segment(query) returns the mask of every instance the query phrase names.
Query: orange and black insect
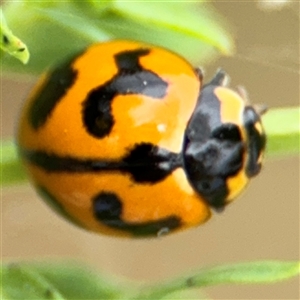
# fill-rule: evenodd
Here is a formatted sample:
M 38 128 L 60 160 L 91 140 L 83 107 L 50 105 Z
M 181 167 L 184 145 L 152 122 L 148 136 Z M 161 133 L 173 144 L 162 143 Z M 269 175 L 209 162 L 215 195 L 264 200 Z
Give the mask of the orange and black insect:
M 253 107 L 238 93 L 225 86 L 227 75 L 220 69 L 211 81 L 203 86 L 202 71 L 194 68 L 181 57 L 165 49 L 132 41 L 114 41 L 92 45 L 83 52 L 43 76 L 25 104 L 19 125 L 18 138 L 19 153 L 37 190 L 61 213 L 82 227 L 108 235 L 129 236 L 151 236 L 199 225 L 209 219 L 212 209 L 221 210 L 242 191 L 250 179 L 260 172 L 266 139 L 258 110 Z

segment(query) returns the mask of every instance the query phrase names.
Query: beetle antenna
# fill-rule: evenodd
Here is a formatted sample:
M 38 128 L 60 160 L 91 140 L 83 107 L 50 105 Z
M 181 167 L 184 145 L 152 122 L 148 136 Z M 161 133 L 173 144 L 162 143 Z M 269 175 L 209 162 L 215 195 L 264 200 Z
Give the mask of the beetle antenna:
M 204 72 L 202 68 L 200 67 L 196 67 L 195 70 L 195 72 L 200 81 L 201 83 L 202 81 L 204 76 Z
M 244 86 L 237 86 L 236 90 L 237 92 L 245 102 L 246 105 L 249 105 L 250 103 L 247 90 L 246 90 Z
M 261 116 L 266 113 L 268 109 L 267 105 L 263 104 L 255 104 L 253 107 L 256 112 Z
M 222 68 L 218 69 L 215 75 L 212 79 L 207 85 L 224 86 L 226 86 L 229 82 L 229 77 L 226 72 L 222 69 L 220 69 Z

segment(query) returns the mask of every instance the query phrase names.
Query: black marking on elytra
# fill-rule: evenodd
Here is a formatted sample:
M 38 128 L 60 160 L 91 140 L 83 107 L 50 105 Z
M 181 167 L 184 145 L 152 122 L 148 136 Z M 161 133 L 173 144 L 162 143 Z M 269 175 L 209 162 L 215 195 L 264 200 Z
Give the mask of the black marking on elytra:
M 168 86 L 167 82 L 163 81 L 158 75 L 149 70 L 144 69 L 140 64 L 139 59 L 143 56 L 149 55 L 151 49 L 138 49 L 134 50 L 121 52 L 115 55 L 115 61 L 119 72 L 111 79 L 104 84 L 92 90 L 84 101 L 83 104 L 83 121 L 89 133 L 98 138 L 103 138 L 109 134 L 115 122 L 111 109 L 111 105 L 114 98 L 118 95 L 122 95 L 139 94 L 158 99 L 162 99 L 166 95 L 166 91 Z
M 150 51 L 150 49 L 146 48 L 139 48 L 141 49 L 125 51 L 119 53 L 115 55 L 115 60 L 117 65 L 120 72 L 129 74 L 132 73 L 132 74 L 138 72 L 142 71 L 142 67 L 141 67 L 139 62 L 138 59 L 143 56 L 149 55 Z
M 74 61 L 74 57 L 68 61 L 67 62 L 56 68 L 50 73 L 43 83 L 42 87 L 40 88 L 33 101 L 29 110 L 29 120 L 31 125 L 34 129 L 38 129 L 45 124 L 55 107 L 72 86 L 77 78 L 77 71 L 72 68 L 72 62 Z M 74 56 L 77 57 L 78 55 Z
M 93 209 L 95 217 L 102 223 L 109 227 L 123 231 L 129 232 L 136 236 L 157 236 L 161 230 L 168 229 L 169 232 L 181 226 L 181 220 L 176 216 L 171 216 L 154 221 L 139 222 L 126 222 L 122 220 L 123 205 L 122 201 L 115 193 L 107 191 L 108 192 L 101 192 L 92 199 L 93 203 Z
M 251 106 L 245 107 L 244 116 L 245 127 L 248 139 L 248 146 L 247 144 L 248 152 L 248 158 L 246 168 L 246 174 L 248 177 L 252 177 L 256 175 L 260 172 L 261 168 L 261 163 L 258 163 L 258 159 L 261 154 L 264 150 L 266 145 L 266 134 L 260 134 L 255 127 L 255 124 L 260 122 L 260 117 Z
M 130 174 L 131 178 L 136 182 L 149 183 L 155 183 L 162 180 L 173 172 L 178 167 L 182 165 L 181 157 L 179 154 L 173 153 L 165 149 L 160 148 L 149 143 L 143 143 L 134 146 L 123 158 L 112 160 L 87 159 L 55 155 L 40 151 L 33 151 L 22 149 L 19 150 L 22 157 L 29 161 L 31 163 L 40 167 L 47 172 L 64 172 L 83 173 L 88 172 L 119 171 Z
M 112 170 L 117 170 L 123 165 L 118 161 L 110 161 L 91 159 L 76 158 L 68 156 L 59 156 L 55 154 L 49 154 L 45 152 L 41 151 L 32 151 L 28 150 L 20 149 L 20 155 L 31 163 L 39 167 L 48 172 L 62 172 L 77 173 L 92 172 Z
M 130 151 L 128 155 L 123 158 L 123 161 L 125 164 L 122 170 L 130 173 L 136 182 L 149 182 L 154 183 L 164 179 L 166 177 L 176 168 L 182 165 L 181 158 L 178 154 L 170 152 L 166 150 L 153 145 L 149 143 L 141 143 L 143 144 L 138 144 Z
M 227 74 L 220 72 L 211 82 L 203 87 L 199 96 L 196 108 L 190 120 L 185 133 L 185 138 L 183 147 L 184 167 L 188 178 L 191 184 L 198 193 L 206 200 L 209 205 L 217 210 L 221 210 L 225 205 L 229 191 L 226 182 L 228 178 L 235 175 L 242 169 L 244 156 L 243 155 L 245 149 L 240 130 L 237 125 L 230 123 L 222 124 L 220 102 L 214 92 L 216 85 L 222 84 Z

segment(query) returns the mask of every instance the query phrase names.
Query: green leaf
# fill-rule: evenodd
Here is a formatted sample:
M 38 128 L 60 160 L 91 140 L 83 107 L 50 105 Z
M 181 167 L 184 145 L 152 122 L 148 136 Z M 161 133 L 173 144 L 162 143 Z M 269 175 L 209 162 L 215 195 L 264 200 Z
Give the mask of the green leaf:
M 209 286 L 228 283 L 241 284 L 268 283 L 272 283 L 285 280 L 300 274 L 300 261 L 294 261 L 288 262 L 284 261 L 260 261 L 254 262 L 241 263 L 233 265 L 214 267 L 210 269 L 204 270 L 198 275 L 192 276 L 188 279 L 191 286 Z
M 29 58 L 29 52 L 27 47 L 19 38 L 15 36 L 9 28 L 4 16 L 2 9 L 0 7 L 0 49 L 6 53 L 7 53 L 21 61 L 24 65 L 28 62 Z
M 3 299 L 10 300 L 39 299 L 41 300 L 46 299 L 61 300 L 65 299 L 53 285 L 42 276 L 35 270 L 29 267 L 24 266 L 20 266 L 16 264 L 12 264 L 7 266 L 2 267 L 1 272 L 1 278 L 2 280 L 1 285 L 1 290 Z
M 192 2 L 166 2 L 162 1 L 158 2 L 144 1 L 137 1 L 133 4 L 132 2 L 117 0 L 114 4 L 117 13 L 137 22 L 147 24 L 153 27 L 164 28 L 184 35 L 188 37 L 198 39 L 205 43 L 214 47 L 223 54 L 228 55 L 233 53 L 233 43 L 232 39 L 223 28 L 220 24 L 221 23 L 216 21 L 217 13 L 215 12 L 212 13 L 212 8 L 200 3 L 204 1 Z M 177 41 L 174 46 L 178 47 L 181 43 Z
M 193 63 L 205 65 L 219 54 L 229 55 L 233 52 L 233 40 L 225 30 L 225 23 L 222 19 L 207 3 L 191 2 L 179 3 L 181 2 L 139 1 L 128 2 L 124 1 L 72 1 L 68 1 L 9 1 L 4 8 L 6 16 L 14 30 L 25 39 L 31 50 L 31 60 L 26 68 L 22 68 L 13 61 L 6 57 L 2 57 L 2 67 L 4 71 L 31 74 L 39 74 L 51 65 L 83 49 L 91 43 L 112 39 L 132 39 L 159 45 L 172 50 L 182 55 Z
M 191 275 L 180 277 L 179 279 L 164 283 L 143 291 L 137 295 L 136 299 L 163 299 L 167 295 L 175 292 L 176 291 L 182 291 L 186 289 L 199 288 L 222 284 L 253 284 L 272 283 L 288 279 L 300 274 L 300 262 L 298 261 L 287 262 L 283 261 L 260 261 L 258 262 L 250 262 L 224 266 L 219 266 L 201 270 Z
M 263 116 L 263 122 L 267 135 L 267 157 L 284 156 L 299 155 L 300 151 L 300 107 L 290 107 L 288 108 L 282 108 L 272 109 Z
M 28 1 L 28 5 L 21 2 L 10 2 L 5 7 L 5 14 L 16 32 L 25 38 L 28 46 L 31 50 L 31 59 L 26 68 L 22 68 L 12 60 L 7 57 L 3 57 L 1 62 L 3 71 L 16 72 L 20 74 L 31 74 L 35 75 L 39 74 L 52 65 L 81 50 L 95 41 L 107 39 L 109 36 L 99 28 L 96 27 L 92 19 L 85 18 L 79 12 L 76 7 L 73 7 L 70 3 L 62 1 L 52 2 L 32 2 Z
M 54 263 L 23 263 L 4 265 L 2 268 L 2 295 L 5 300 L 30 299 L 53 299 L 57 300 L 68 299 L 84 300 L 103 299 L 107 300 L 112 299 L 126 299 L 126 293 L 122 293 L 128 289 L 121 289 L 119 284 L 112 284 L 111 282 L 85 267 L 65 262 L 62 264 Z
M 173 299 L 180 300 L 207 300 L 211 299 L 209 298 L 203 293 L 196 289 L 191 289 L 189 290 L 185 290 L 177 291 L 173 293 L 168 294 L 163 296 L 159 299 L 154 299 L 157 300 L 175 300 Z
M 259 262 L 251 262 L 232 265 L 214 267 L 200 270 L 189 276 L 183 276 L 177 279 L 151 286 L 142 286 L 139 284 L 127 283 L 116 280 L 112 281 L 105 278 L 83 266 L 67 263 L 25 263 L 11 264 L 2 266 L 1 274 L 2 278 L 2 297 L 7 300 L 30 299 L 64 299 L 83 300 L 87 299 L 124 300 L 142 300 L 193 299 L 206 299 L 208 298 L 195 293 L 194 288 L 201 288 L 214 285 L 231 283 L 240 284 L 271 283 L 288 279 L 299 274 L 300 270 L 300 262 L 268 261 L 261 261 Z
M 13 184 L 20 183 L 27 180 L 27 177 L 23 168 L 19 160 L 14 142 L 10 141 L 1 141 L 0 164 L 0 186 L 5 185 L 9 185 Z

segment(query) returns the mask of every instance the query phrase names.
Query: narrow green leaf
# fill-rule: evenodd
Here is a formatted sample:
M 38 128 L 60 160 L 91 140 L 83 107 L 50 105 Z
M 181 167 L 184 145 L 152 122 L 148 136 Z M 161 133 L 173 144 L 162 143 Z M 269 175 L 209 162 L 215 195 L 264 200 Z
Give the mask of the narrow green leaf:
M 63 264 L 53 263 L 48 263 L 32 264 L 32 266 L 68 299 L 79 300 L 96 300 L 103 299 L 107 300 L 112 299 L 126 299 L 127 287 L 124 287 L 124 284 L 119 282 L 114 282 L 100 275 L 88 268 L 82 265 L 68 262 L 61 263 Z
M 141 293 L 137 295 L 136 299 L 147 299 L 151 300 L 158 299 L 162 299 L 167 295 L 174 292 L 192 288 L 199 288 L 216 285 L 225 284 L 255 284 L 272 283 L 285 280 L 293 277 L 299 275 L 300 271 L 300 262 L 298 261 L 289 262 L 281 261 L 260 261 L 258 262 L 250 262 L 224 266 L 219 266 L 201 270 L 189 276 L 178 278 L 180 279 L 175 280 L 155 286 L 150 289 L 142 291 Z
M 73 3 L 73 5 L 75 5 L 81 10 L 87 10 L 91 11 L 98 12 L 102 10 L 105 10 L 110 8 L 115 0 L 107 0 L 103 1 L 95 0 L 89 0 L 81 1 L 71 0 L 69 1 Z
M 23 168 L 18 158 L 18 157 L 15 145 L 12 141 L 1 141 L 0 164 L 0 186 L 13 184 L 20 183 L 27 180 L 27 177 Z
M 6 53 L 7 53 L 21 61 L 24 65 L 28 62 L 29 58 L 29 52 L 27 47 L 19 38 L 14 35 L 8 26 L 8 25 L 5 19 L 2 9 L 0 7 L 0 49 Z
M 3 71 L 37 75 L 43 72 L 50 66 L 56 64 L 65 58 L 85 48 L 90 44 L 94 42 L 108 39 L 111 36 L 105 32 L 99 27 L 95 25 L 95 20 L 87 16 L 77 8 L 74 4 L 62 1 L 50 2 L 28 2 L 28 4 L 21 4 L 14 1 L 8 3 L 5 7 L 5 13 L 8 20 L 14 27 L 17 32 L 26 39 L 28 47 L 31 49 L 31 59 L 26 68 L 22 68 L 12 60 L 7 57 L 3 57 L 1 62 Z
M 300 107 L 289 107 L 287 108 L 282 108 L 272 109 L 266 113 L 263 117 L 263 122 L 267 135 L 268 140 L 267 143 L 267 157 L 299 155 L 300 153 Z
M 114 6 L 118 13 L 139 23 L 145 23 L 152 27 L 156 27 L 165 28 L 192 38 L 198 39 L 209 45 L 214 47 L 224 54 L 228 55 L 233 53 L 233 40 L 224 29 L 224 24 L 221 23 L 216 12 L 212 12 L 212 8 L 207 6 L 206 4 L 200 4 L 201 1 L 193 2 L 171 2 L 173 3 L 162 1 L 139 1 L 131 2 L 119 0 L 114 2 Z M 177 47 L 181 42 L 176 44 Z
M 123 39 L 134 40 L 148 43 L 163 47 L 181 55 L 193 64 L 204 66 L 208 64 L 216 58 L 219 54 L 216 48 L 195 37 L 188 36 L 182 32 L 175 31 L 165 27 L 158 26 L 154 26 L 150 23 L 140 22 L 132 18 L 126 17 L 121 14 L 110 12 L 105 13 L 99 21 L 99 26 L 107 32 L 109 32 L 116 39 Z
M 250 262 L 233 265 L 215 267 L 207 270 L 203 270 L 201 274 L 189 277 L 189 282 L 191 286 L 209 286 L 213 285 L 230 283 L 239 284 L 269 283 L 273 283 L 291 278 L 300 274 L 300 261 L 294 261 L 290 262 L 284 261 L 259 261 L 257 262 Z
M 62 29 L 68 30 L 71 35 L 77 35 L 77 40 L 79 39 L 85 40 L 90 42 L 104 40 L 109 38 L 111 36 L 102 31 L 96 27 L 92 21 L 88 22 L 84 22 L 81 16 L 77 14 L 77 11 L 72 11 L 70 8 L 67 12 L 65 11 L 61 11 L 56 8 L 51 9 L 36 9 L 36 13 L 43 17 L 47 21 L 55 23 L 55 27 L 59 26 Z M 54 30 L 52 35 L 55 35 Z
M 194 64 L 206 65 L 219 54 L 231 54 L 233 50 L 233 43 L 231 37 L 224 29 L 224 22 L 220 22 L 221 17 L 210 8 L 209 4 L 170 2 L 152 1 L 97 1 L 93 0 L 85 1 L 9 1 L 5 6 L 5 13 L 8 20 L 15 31 L 26 39 L 27 43 L 31 50 L 31 61 L 26 68 L 22 68 L 6 57 L 2 61 L 2 67 L 4 71 L 32 74 L 38 74 L 67 56 L 71 55 L 92 43 L 110 39 L 132 39 L 159 45 L 181 54 Z
M 63 297 L 53 285 L 40 274 L 35 270 L 27 266 L 22 266 L 15 264 L 10 264 L 1 268 L 1 283 L 2 295 L 3 299 L 10 300 L 19 300 L 30 299 L 30 300 L 37 299 L 42 300 L 44 299 L 61 300 L 68 299 Z
M 72 300 L 101 300 L 128 299 L 128 288 L 118 282 L 113 283 L 110 281 L 84 266 L 68 262 L 62 263 L 18 263 L 3 265 L 1 270 L 2 282 L 2 295 L 6 300 L 41 299 L 54 299 L 61 300 L 65 299 Z
M 118 280 L 113 282 L 82 266 L 68 263 L 23 263 L 4 265 L 1 270 L 2 282 L 2 296 L 7 300 L 30 299 L 58 299 L 83 300 L 87 299 L 124 300 L 129 299 L 133 300 L 141 299 L 145 300 L 190 299 L 195 299 L 196 295 L 192 289 L 222 284 L 243 284 L 272 283 L 288 279 L 300 274 L 300 262 L 296 261 L 292 262 L 276 261 L 259 261 L 223 266 L 219 266 L 200 270 L 189 276 L 183 276 L 175 280 L 149 287 L 137 287 L 133 288 L 132 284 L 122 283 Z M 204 296 L 198 294 L 196 299 L 208 299 Z
M 176 292 L 165 295 L 159 299 L 154 299 L 157 300 L 199 300 L 209 300 L 210 298 L 203 293 L 198 290 L 200 289 L 189 289 L 191 290 L 186 290 L 176 291 Z

